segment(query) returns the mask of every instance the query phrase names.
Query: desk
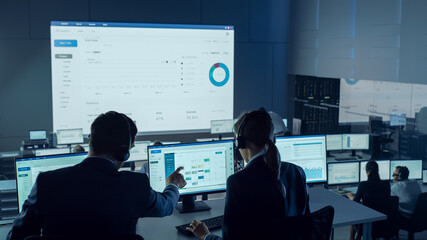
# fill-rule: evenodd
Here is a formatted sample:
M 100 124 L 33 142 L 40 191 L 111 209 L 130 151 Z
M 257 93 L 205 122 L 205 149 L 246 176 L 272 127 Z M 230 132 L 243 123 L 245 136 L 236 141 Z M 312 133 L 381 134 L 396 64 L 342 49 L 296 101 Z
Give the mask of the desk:
M 333 223 L 333 228 L 347 226 L 355 224 L 364 224 L 363 233 L 363 239 L 371 239 L 371 230 L 372 222 L 386 219 L 386 215 L 369 208 L 361 204 L 355 202 L 339 195 L 326 189 L 319 187 L 314 187 L 309 189 L 310 203 L 310 207 L 312 212 L 316 211 L 328 205 L 334 206 L 335 212 Z M 332 238 L 333 240 L 333 234 L 331 234 Z
M 318 210 L 328 205 L 332 205 L 335 210 L 335 214 L 333 223 L 333 227 L 340 227 L 355 224 L 364 224 L 364 239 L 370 239 L 371 233 L 371 222 L 386 219 L 385 215 L 341 196 L 326 189 L 319 187 L 309 188 L 310 200 L 310 207 L 313 212 Z M 225 199 L 207 200 L 207 204 L 213 208 L 209 211 L 205 211 L 201 212 L 181 214 L 174 210 L 174 213 L 170 216 L 163 218 L 144 218 L 139 220 L 137 226 L 137 233 L 141 235 L 147 240 L 162 239 L 180 240 L 185 239 L 195 239 L 176 232 L 175 226 L 190 222 L 194 219 L 200 220 L 217 216 L 222 215 L 225 203 Z M 216 230 L 211 233 L 221 236 L 222 234 L 221 230 Z

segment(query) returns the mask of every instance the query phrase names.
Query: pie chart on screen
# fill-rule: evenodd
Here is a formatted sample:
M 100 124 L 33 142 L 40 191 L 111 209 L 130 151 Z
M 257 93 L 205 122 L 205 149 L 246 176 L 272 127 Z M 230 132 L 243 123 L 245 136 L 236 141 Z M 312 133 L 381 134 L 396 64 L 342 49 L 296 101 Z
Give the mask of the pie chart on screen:
M 217 87 L 221 87 L 225 85 L 228 81 L 230 76 L 228 67 L 225 64 L 221 63 L 215 63 L 210 69 L 209 73 L 209 77 L 210 81 L 213 85 Z

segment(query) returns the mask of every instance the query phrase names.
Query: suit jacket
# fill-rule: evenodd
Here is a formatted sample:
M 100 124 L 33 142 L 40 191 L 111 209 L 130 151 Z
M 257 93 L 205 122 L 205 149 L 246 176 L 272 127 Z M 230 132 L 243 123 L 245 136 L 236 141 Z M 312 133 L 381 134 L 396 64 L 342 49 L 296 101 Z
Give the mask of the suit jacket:
M 22 239 L 30 235 L 40 235 L 42 229 L 43 235 L 59 235 L 66 236 L 73 235 L 104 234 L 115 235 L 136 233 L 136 224 L 139 217 L 159 217 L 171 215 L 179 197 L 178 188 L 173 185 L 168 185 L 162 193 L 155 192 L 150 186 L 147 175 L 125 171 L 119 171 L 110 160 L 97 157 L 88 157 L 79 164 L 71 167 L 40 173 L 27 200 L 23 203 L 23 209 L 17 217 L 7 239 Z
M 225 203 L 224 217 L 223 234 L 223 239 L 253 239 L 255 233 L 251 230 L 256 230 L 257 223 L 281 219 L 285 216 L 285 200 L 284 196 L 275 186 L 274 182 L 275 180 L 264 160 L 262 155 L 249 162 L 247 166 L 242 170 L 229 177 L 227 181 L 227 191 Z M 218 239 L 219 237 L 210 234 L 206 239 Z
M 223 238 L 232 240 L 241 239 L 263 239 L 264 231 L 268 231 L 269 223 L 282 219 L 286 216 L 300 216 L 310 213 L 309 206 L 309 197 L 307 191 L 305 175 L 302 169 L 294 164 L 285 162 L 281 162 L 280 175 L 280 180 L 285 188 L 285 196 L 278 191 L 274 184 L 274 179 L 268 167 L 264 162 L 263 155 L 250 161 L 246 167 L 241 171 L 229 177 L 227 183 L 227 192 L 225 206 L 223 232 Z M 206 237 L 206 240 L 221 239 L 221 237 L 211 234 Z M 259 225 L 265 225 L 267 228 L 260 228 Z

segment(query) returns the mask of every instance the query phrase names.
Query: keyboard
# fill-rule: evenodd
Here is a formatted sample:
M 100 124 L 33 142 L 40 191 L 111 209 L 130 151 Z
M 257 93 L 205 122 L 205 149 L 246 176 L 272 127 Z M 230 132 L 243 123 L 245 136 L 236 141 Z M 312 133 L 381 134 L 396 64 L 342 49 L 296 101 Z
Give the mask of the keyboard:
M 205 223 L 208 228 L 210 231 L 222 228 L 224 217 L 223 215 L 220 216 L 211 218 L 203 220 L 200 221 L 204 223 Z M 186 229 L 191 223 L 180 225 L 175 228 L 180 232 L 184 234 L 189 236 L 193 236 L 193 233 L 190 231 L 186 230 Z

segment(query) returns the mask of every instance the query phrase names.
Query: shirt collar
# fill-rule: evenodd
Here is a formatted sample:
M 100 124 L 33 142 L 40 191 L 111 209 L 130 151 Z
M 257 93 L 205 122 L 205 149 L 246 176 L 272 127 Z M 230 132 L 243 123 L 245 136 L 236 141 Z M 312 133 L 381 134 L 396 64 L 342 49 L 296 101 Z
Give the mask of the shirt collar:
M 268 150 L 264 149 L 262 150 L 258 153 L 253 156 L 249 161 L 248 164 L 254 159 L 258 158 L 260 156 L 264 155 L 267 151 Z

